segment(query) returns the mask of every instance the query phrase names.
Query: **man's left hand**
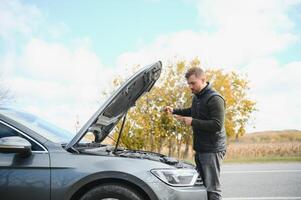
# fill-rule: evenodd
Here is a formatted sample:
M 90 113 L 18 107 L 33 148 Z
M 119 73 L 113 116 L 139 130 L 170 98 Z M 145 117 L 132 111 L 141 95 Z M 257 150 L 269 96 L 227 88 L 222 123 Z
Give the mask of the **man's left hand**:
M 192 117 L 187 117 L 176 115 L 175 116 L 175 117 L 177 120 L 182 122 L 185 123 L 185 124 L 190 126 L 192 122 Z

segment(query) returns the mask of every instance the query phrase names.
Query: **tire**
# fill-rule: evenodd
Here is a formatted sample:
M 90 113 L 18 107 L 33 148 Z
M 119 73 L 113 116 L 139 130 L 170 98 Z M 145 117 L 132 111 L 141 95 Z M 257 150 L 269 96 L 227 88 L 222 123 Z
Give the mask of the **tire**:
M 80 199 L 81 200 L 143 200 L 143 199 L 137 192 L 130 188 L 126 186 L 119 184 L 104 184 L 96 187 L 92 189 L 83 195 Z

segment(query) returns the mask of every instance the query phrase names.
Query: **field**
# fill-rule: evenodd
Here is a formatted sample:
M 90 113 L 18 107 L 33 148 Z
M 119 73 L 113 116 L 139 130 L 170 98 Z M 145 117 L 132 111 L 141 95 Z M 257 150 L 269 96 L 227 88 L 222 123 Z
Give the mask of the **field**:
M 225 161 L 228 162 L 243 162 L 266 161 L 301 161 L 301 131 L 293 130 L 289 130 L 285 131 L 272 131 L 260 132 L 248 134 L 243 137 L 236 140 L 230 140 L 228 146 L 227 155 Z

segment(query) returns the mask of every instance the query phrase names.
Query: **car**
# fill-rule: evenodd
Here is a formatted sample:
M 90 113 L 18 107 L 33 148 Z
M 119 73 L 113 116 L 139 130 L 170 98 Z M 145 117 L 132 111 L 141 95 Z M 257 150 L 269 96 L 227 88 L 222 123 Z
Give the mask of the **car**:
M 119 121 L 125 123 L 127 110 L 134 106 L 137 99 L 150 90 L 160 76 L 163 64 L 159 61 L 141 69 L 133 75 L 113 93 L 110 97 L 81 128 L 75 135 L 64 130 L 30 113 L 9 107 L 0 107 L 0 188 L 1 200 L 97 200 L 188 200 L 207 200 L 207 192 L 195 168 L 192 164 L 154 152 L 127 149 L 119 146 L 119 140 L 123 130 L 121 125 L 119 136 L 115 144 L 107 144 L 103 142 L 110 134 Z M 93 136 L 91 141 L 87 139 L 87 135 Z

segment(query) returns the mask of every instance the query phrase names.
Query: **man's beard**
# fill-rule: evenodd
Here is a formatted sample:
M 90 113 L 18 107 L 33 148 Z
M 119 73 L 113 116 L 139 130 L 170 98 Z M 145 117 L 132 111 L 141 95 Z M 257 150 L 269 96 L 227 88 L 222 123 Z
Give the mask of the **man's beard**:
M 195 90 L 191 90 L 192 93 L 194 94 L 198 94 L 199 92 Z

